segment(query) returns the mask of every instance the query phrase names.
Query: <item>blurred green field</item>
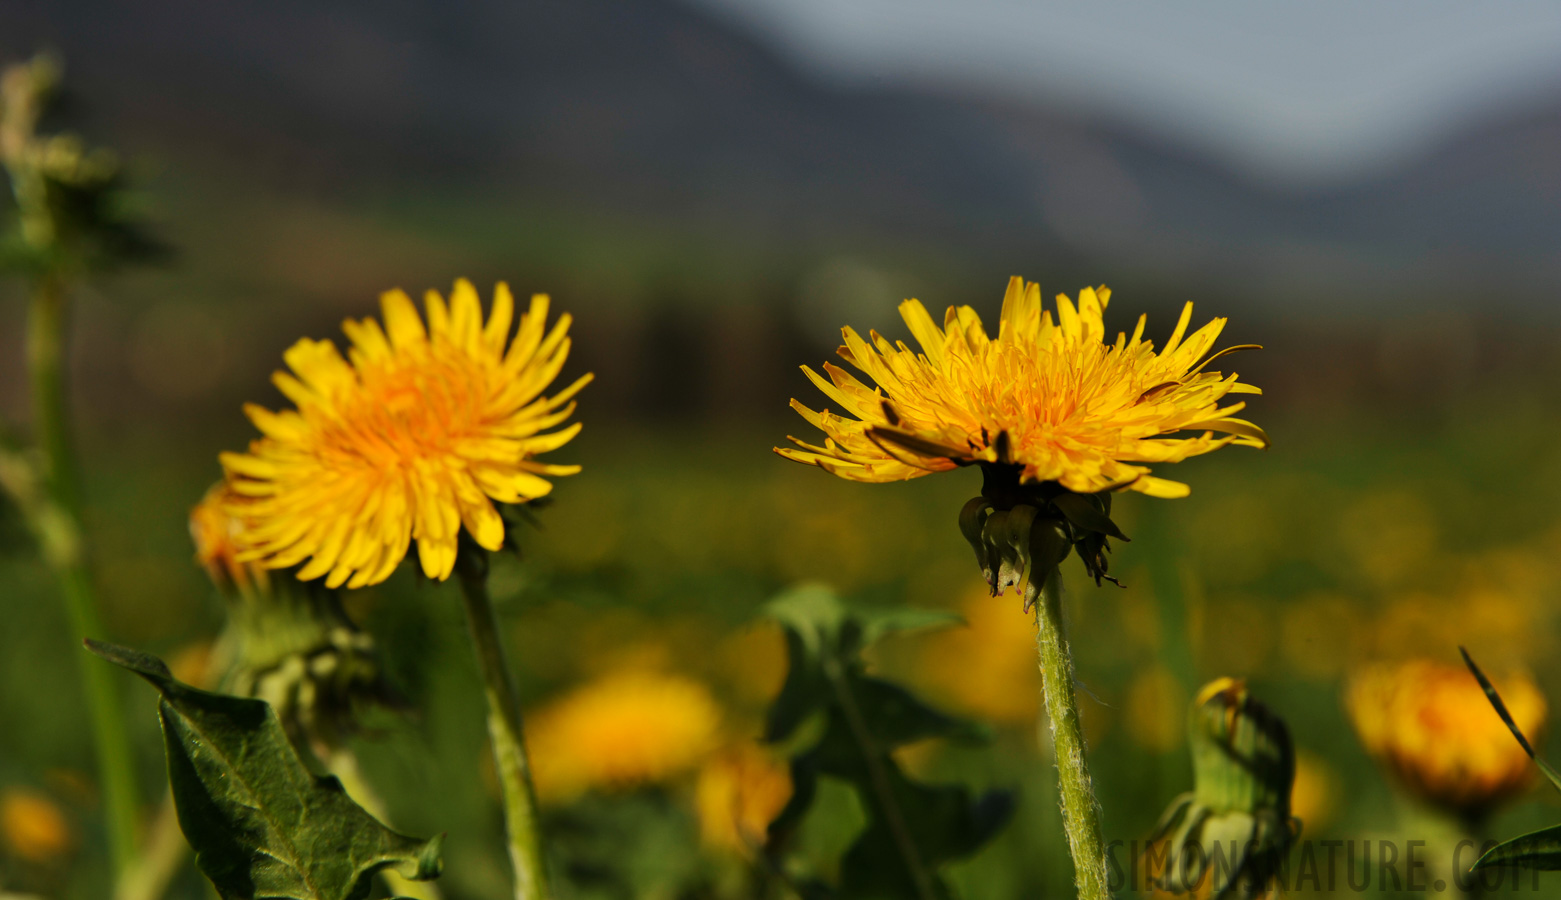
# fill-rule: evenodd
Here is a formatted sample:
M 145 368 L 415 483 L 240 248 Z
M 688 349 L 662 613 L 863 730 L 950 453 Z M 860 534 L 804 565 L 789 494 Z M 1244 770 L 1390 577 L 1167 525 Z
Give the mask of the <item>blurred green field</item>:
M 1561 576 L 1561 409 L 1541 392 L 1468 392 L 1433 419 L 1359 410 L 1255 414 L 1275 439 L 1272 451 L 1228 450 L 1175 468 L 1194 493 L 1180 502 L 1124 497 L 1115 513 L 1133 542 L 1116 547 L 1111 563 L 1127 587 L 1093 586 L 1071 559 L 1064 570 L 1087 727 L 1108 839 L 1140 840 L 1191 776 L 1182 727 L 1188 697 L 1208 678 L 1237 675 L 1290 723 L 1303 763 L 1294 803 L 1309 838 L 1417 838 L 1441 827 L 1399 794 L 1358 745 L 1340 703 L 1342 678 L 1363 663 L 1418 655 L 1454 661 L 1459 643 L 1495 670 L 1527 665 L 1550 697 L 1561 688 L 1554 652 L 1554 603 Z M 825 581 L 856 601 L 957 609 L 973 626 L 889 643 L 874 664 L 948 709 L 991 724 L 989 744 L 917 747 L 901 761 L 924 778 L 1019 789 L 1019 814 L 997 842 L 950 871 L 963 897 L 1061 896 L 1071 890 L 1051 767 L 1036 744 L 1034 651 L 1017 596 L 989 599 L 954 519 L 961 503 L 980 489 L 971 471 L 894 485 L 854 485 L 774 457 L 768 446 L 805 424 L 776 417 L 762 426 L 649 428 L 593 421 L 587 393 L 582 437 L 554 456 L 583 463 L 584 473 L 561 480 L 536 529 L 522 535 L 523 558 L 501 562 L 492 579 L 528 704 L 537 709 L 575 684 L 625 666 L 668 670 L 701 680 L 721 705 L 725 735 L 753 737 L 785 663 L 774 631 L 753 620 L 764 600 L 798 581 Z M 355 746 L 398 827 L 414 833 L 449 832 L 443 887 L 450 898 L 502 895 L 507 876 L 485 745 L 480 693 L 453 587 L 423 583 L 406 566 L 385 585 L 351 594 L 348 609 L 377 638 L 412 712 L 377 715 Z M 0 723 L 0 786 L 39 789 L 65 811 L 72 846 L 39 863 L 6 856 L 7 883 L 64 897 L 104 897 L 107 868 L 95 813 L 90 746 L 65 617 L 13 511 L 0 516 Z M 220 628 L 223 608 L 191 556 L 184 515 L 216 474 L 215 445 L 161 439 L 154 431 L 110 439 L 89 430 L 83 452 L 96 561 L 114 639 L 178 659 Z M 688 773 L 646 790 L 591 795 L 553 811 L 561 852 L 575 860 L 612 859 L 642 885 L 637 895 L 603 882 L 570 896 L 659 896 L 692 871 L 741 863 L 701 860 Z M 146 795 L 159 791 L 161 757 L 151 690 L 123 678 Z M 1538 791 L 1485 822 L 1489 837 L 1506 837 L 1555 821 L 1561 807 Z M 848 842 L 854 815 L 844 794 L 822 801 L 839 815 L 810 829 L 805 843 L 826 858 Z M 204 896 L 193 869 L 179 880 L 178 897 Z
M 1160 342 L 1190 299 L 1198 323 L 1229 316 L 1221 345 L 1265 344 L 1229 364 L 1267 392 L 1243 412 L 1273 437 L 1269 451 L 1234 447 L 1154 472 L 1192 485 L 1186 500 L 1118 496 L 1112 584 L 1096 585 L 1068 558 L 1065 602 L 1097 795 L 1124 897 L 1155 894 L 1134 855 L 1193 776 L 1186 714 L 1201 685 L 1231 675 L 1287 722 L 1299 756 L 1291 807 L 1302 828 L 1280 894 L 1420 896 L 1421 887 L 1333 867 L 1337 842 L 1420 847 L 1428 881 L 1455 875 L 1457 841 L 1509 838 L 1561 821 L 1561 800 L 1541 784 L 1458 818 L 1416 796 L 1380 756 L 1431 781 L 1502 792 L 1503 767 L 1534 773 L 1479 694 L 1445 703 L 1429 683 L 1408 684 L 1391 716 L 1363 706 L 1360 675 L 1377 664 L 1427 659 L 1456 666 L 1461 645 L 1504 685 L 1527 674 L 1544 696 L 1561 700 L 1561 378 L 1555 106 L 1548 80 L 1520 103 L 1467 86 L 1465 121 L 1336 182 L 1274 179 L 1100 106 L 1110 82 L 1077 108 L 938 82 L 842 81 L 697 2 L 475 3 L 434 16 L 400 4 L 279 5 L 250 12 L 0 5 L 0 47 L 18 58 L 52 34 L 72 61 L 65 102 L 35 123 L 52 71 L 40 56 L 35 97 L 13 80 L 0 147 L 12 186 L 0 213 L 0 440 L 37 438 L 27 376 L 29 289 L 68 286 L 67 377 L 85 498 L 85 536 L 108 639 L 164 657 L 183 679 L 212 684 L 230 604 L 195 560 L 188 514 L 222 472 L 216 456 L 253 438 L 242 403 L 283 404 L 268 376 L 299 337 L 340 339 L 342 318 L 374 315 L 379 291 L 507 281 L 520 297 L 541 289 L 574 318 L 562 384 L 594 371 L 576 414 L 585 431 L 544 461 L 580 464 L 514 533 L 521 553 L 496 557 L 488 582 L 519 679 L 558 900 L 818 900 L 791 881 L 837 882 L 842 857 L 875 814 L 843 781 L 828 781 L 778 864 L 751 846 L 791 790 L 779 758 L 832 727 L 816 715 L 784 749 L 755 747 L 787 671 L 785 637 L 764 607 L 799 585 L 826 585 L 856 605 L 954 612 L 961 624 L 891 637 L 867 651 L 869 669 L 977 726 L 970 734 L 897 747 L 892 761 L 916 780 L 1016 792 L 1016 814 L 996 839 L 941 871 L 961 900 L 1070 897 L 1075 893 L 1030 620 L 1017 593 L 991 598 L 956 518 L 982 482 L 973 469 L 884 486 L 850 483 L 769 452 L 809 427 L 785 402 L 827 403 L 795 368 L 831 354 L 842 325 L 908 338 L 895 304 L 972 305 L 991 328 L 1009 275 L 1041 279 L 1047 294 L 1109 283 L 1108 334 L 1148 315 L 1147 335 Z M 443 877 L 423 900 L 509 897 L 512 873 L 480 679 L 459 591 L 404 564 L 386 583 L 343 594 L 344 610 L 375 642 L 402 708 L 365 710 L 348 753 L 400 832 L 446 836 Z M 110 841 L 75 631 L 21 512 L 0 492 L 0 900 L 156 900 L 116 895 Z M 154 691 L 116 670 L 147 834 L 168 790 Z M 1555 892 L 1556 876 L 1524 877 L 1491 891 L 1429 890 L 1468 898 Z M 211 898 L 213 887 L 185 859 L 167 900 Z M 1377 733 L 1414 733 L 1419 746 L 1367 749 L 1356 729 L 1374 714 Z M 67 140 L 32 144 L 63 129 L 123 153 L 124 171 Z M 1370 92 L 1342 82 L 1335 109 L 1357 124 Z

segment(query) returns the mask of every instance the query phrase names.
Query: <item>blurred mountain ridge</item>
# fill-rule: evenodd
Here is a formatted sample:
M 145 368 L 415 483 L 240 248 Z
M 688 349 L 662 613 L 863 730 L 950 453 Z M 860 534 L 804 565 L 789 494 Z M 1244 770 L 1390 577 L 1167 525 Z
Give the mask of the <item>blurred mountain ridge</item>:
M 1480 303 L 1526 309 L 1547 304 L 1561 283 L 1561 102 L 1493 114 L 1396 173 L 1323 190 L 1287 191 L 1249 182 L 1196 153 L 1164 144 L 1133 127 L 980 97 L 908 89 L 846 90 L 808 79 L 752 35 L 677 0 L 483 0 L 437 5 L 394 0 L 130 3 L 125 0 L 24 1 L 0 6 L 0 53 L 15 59 L 46 45 L 63 52 L 91 134 L 171 161 L 199 160 L 266 189 L 349 195 L 361 185 L 405 184 L 477 195 L 494 204 L 539 204 L 649 222 L 674 221 L 721 236 L 737 234 L 784 249 L 848 245 L 859 236 L 936 247 L 983 265 L 1130 270 L 1140 277 L 1193 285 L 1236 282 L 1273 303 L 1350 304 L 1366 297 L 1449 303 L 1480 289 Z

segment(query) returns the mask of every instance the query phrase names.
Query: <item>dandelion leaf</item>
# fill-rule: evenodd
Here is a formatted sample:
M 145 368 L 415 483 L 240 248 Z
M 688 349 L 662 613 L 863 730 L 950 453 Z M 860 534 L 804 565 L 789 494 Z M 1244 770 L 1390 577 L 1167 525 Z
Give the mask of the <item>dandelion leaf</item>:
M 962 785 L 927 785 L 907 777 L 892 751 L 925 739 L 979 740 L 987 736 L 978 726 L 934 710 L 898 684 L 867 673 L 861 652 L 886 634 L 951 624 L 956 617 L 916 610 L 872 610 L 849 606 L 825 588 L 809 586 L 791 591 L 771 602 L 767 612 L 785 628 L 788 653 L 788 676 L 770 712 L 766 733 L 768 741 L 806 747 L 794 752 L 791 768 L 794 791 L 790 802 L 769 828 L 771 852 L 802 824 L 813 803 L 821 776 L 842 780 L 856 792 L 869 820 L 840 861 L 838 895 L 867 900 L 948 897 L 949 891 L 936 872 L 941 865 L 975 852 L 1006 824 L 1014 808 L 1012 792 L 996 791 L 975 797 Z
M 313 773 L 288 741 L 277 715 L 265 701 L 203 691 L 176 681 L 162 661 L 145 653 L 88 640 L 92 652 L 143 677 L 161 693 L 159 709 L 172 789 L 181 827 L 195 852 L 198 864 L 224 900 L 362 900 L 370 895 L 372 875 L 389 866 L 415 881 L 434 878 L 441 872 L 441 836 L 425 841 L 392 832 L 351 800 L 335 778 Z

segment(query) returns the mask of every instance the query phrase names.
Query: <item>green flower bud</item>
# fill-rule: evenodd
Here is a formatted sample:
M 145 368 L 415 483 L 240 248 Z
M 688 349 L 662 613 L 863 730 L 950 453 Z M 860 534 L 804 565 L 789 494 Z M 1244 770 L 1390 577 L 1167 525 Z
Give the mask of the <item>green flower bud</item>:
M 960 514 L 961 530 L 976 552 L 977 562 L 994 595 L 1001 595 L 1009 588 L 1020 584 L 1031 565 L 1036 535 L 1055 535 L 1061 523 L 1047 519 L 1039 519 L 1037 507 L 1022 504 L 1007 510 L 996 509 L 984 498 L 978 497 L 968 502 Z M 1066 545 L 1058 555 L 1054 541 L 1043 541 L 1042 567 L 1054 565 L 1066 556 Z
M 1172 893 L 1195 893 L 1201 896 L 1255 898 L 1264 894 L 1298 833 L 1300 825 L 1290 815 L 1290 796 L 1295 770 L 1293 746 L 1284 722 L 1251 697 L 1243 682 L 1223 677 L 1205 686 L 1193 701 L 1188 725 L 1195 773 L 1195 790 L 1176 799 L 1157 827 L 1151 841 L 1169 840 L 1157 886 Z
M 982 495 L 966 502 L 959 515 L 959 528 L 975 552 L 980 569 L 995 596 L 1019 584 L 1028 568 L 1033 576 L 1059 564 L 1071 550 L 1076 551 L 1095 581 L 1112 580 L 1106 573 L 1109 538 L 1128 539 L 1110 518 L 1110 493 L 1076 494 L 1053 482 L 1021 483 L 1017 466 L 983 463 L 984 479 Z
M 398 696 L 383 679 L 373 638 L 355 627 L 342 609 L 336 592 L 315 583 L 299 582 L 287 572 L 274 576 L 258 564 L 240 561 L 245 523 L 230 510 L 240 499 L 224 482 L 214 486 L 189 514 L 197 561 L 205 567 L 218 591 L 228 599 L 229 619 L 221 644 L 227 675 L 222 688 L 230 693 L 261 698 L 272 704 L 292 738 L 305 738 L 325 749 L 353 730 L 356 712 L 366 704 L 399 705 Z
M 333 591 L 278 578 L 279 589 L 235 603 L 226 637 L 235 659 L 224 689 L 233 694 L 259 697 L 271 704 L 292 737 L 307 739 L 325 750 L 354 730 L 358 712 L 366 705 L 398 706 L 401 700 L 384 679 L 373 637 L 357 629 L 345 615 Z

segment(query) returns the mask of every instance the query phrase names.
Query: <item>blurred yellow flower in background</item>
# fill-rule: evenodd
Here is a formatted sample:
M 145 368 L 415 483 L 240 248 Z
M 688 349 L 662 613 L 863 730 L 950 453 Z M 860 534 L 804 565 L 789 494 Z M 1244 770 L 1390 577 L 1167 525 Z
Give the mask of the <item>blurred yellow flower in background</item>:
M 906 300 L 899 308 L 922 353 L 870 331 L 871 345 L 847 326 L 839 355 L 876 382 L 873 390 L 839 367 L 824 363 L 827 379 L 804 367 L 814 384 L 854 418 L 812 410 L 793 399 L 792 407 L 827 436 L 823 447 L 790 438 L 798 449 L 776 448 L 781 455 L 855 481 L 882 482 L 907 479 L 976 462 L 1018 464 L 1023 482 L 1057 482 L 1072 492 L 1089 493 L 1127 488 L 1163 498 L 1187 495 L 1187 485 L 1152 477 L 1144 463 L 1177 462 L 1233 443 L 1264 448 L 1269 442 L 1260 427 L 1232 416 L 1244 405 L 1217 406 L 1226 395 L 1261 391 L 1203 367 L 1236 347 L 1208 355 L 1226 320 L 1218 318 L 1186 337 L 1193 305 L 1187 304 L 1169 340 L 1159 354 L 1142 335 L 1147 318 L 1141 316 L 1132 336 L 1120 334 L 1115 344 L 1106 344 L 1103 314 L 1111 293 L 1105 288 L 1082 290 L 1077 305 L 1059 294 L 1056 314 L 1043 310 L 1039 286 L 1014 277 L 1003 301 L 998 338 L 990 338 L 971 307 L 949 307 L 941 330 L 918 300 Z M 1165 437 L 1179 431 L 1204 431 L 1202 435 L 1180 439 Z
M 1345 706 L 1364 747 L 1398 776 L 1411 793 L 1441 809 L 1467 819 L 1479 818 L 1501 802 L 1523 791 L 1532 779 L 1532 763 L 1493 708 L 1474 677 L 1466 668 L 1423 658 L 1396 664 L 1380 664 L 1362 669 L 1348 681 Z M 1546 722 L 1547 706 L 1542 694 L 1526 675 L 1516 674 L 1494 681 L 1517 725 L 1531 738 L 1539 736 Z
M 76 837 L 65 814 L 53 800 L 41 792 L 21 787 L 8 787 L 0 795 L 0 834 L 11 853 L 24 860 L 34 863 L 45 863 L 59 858 L 74 848 Z
M 528 721 L 526 736 L 537 794 L 544 801 L 565 802 L 591 789 L 620 790 L 665 781 L 692 770 L 718 745 L 722 714 L 709 690 L 699 682 L 680 675 L 646 670 L 629 669 L 606 674 L 579 686 L 535 712 Z
M 945 629 L 928 636 L 919 658 L 921 676 L 930 689 L 960 712 L 995 723 L 1027 725 L 1034 723 L 1040 703 L 1040 675 L 1036 664 L 1035 629 L 1029 618 L 1013 615 L 1013 605 L 1001 597 L 993 597 L 983 585 L 969 592 L 959 608 L 968 626 Z
M 541 395 L 562 368 L 570 348 L 567 313 L 545 332 L 549 298 L 535 295 L 510 342 L 514 302 L 507 285 L 500 283 L 486 324 L 475 288 L 464 279 L 457 282 L 448 305 L 436 291 L 426 293 L 427 329 L 407 294 L 396 289 L 381 296 L 384 326 L 371 318 L 343 323 L 352 346 L 345 359 L 331 341 L 299 340 L 283 356 L 291 372 L 276 372 L 272 381 L 298 408 L 277 413 L 249 403 L 244 411 L 263 434 L 246 452 L 220 456 L 233 490 L 250 501 L 232 510 L 245 516 L 247 549 L 240 557 L 278 569 L 309 561 L 297 574 L 303 581 L 325 576 L 327 586 L 363 587 L 386 579 L 416 540 L 422 569 L 429 578 L 444 579 L 452 572 L 462 525 L 480 546 L 494 551 L 503 544 L 505 525 L 490 501 L 516 504 L 548 494 L 553 485 L 543 477 L 575 474 L 579 466 L 543 464 L 533 457 L 566 444 L 581 429 L 579 423 L 552 432 L 574 412 L 573 396 L 592 378 L 587 374 L 551 398 Z
M 712 756 L 701 768 L 695 787 L 695 803 L 703 843 L 709 848 L 750 857 L 754 848 L 764 845 L 768 827 L 792 796 L 793 785 L 787 764 L 753 742 L 742 742 Z

